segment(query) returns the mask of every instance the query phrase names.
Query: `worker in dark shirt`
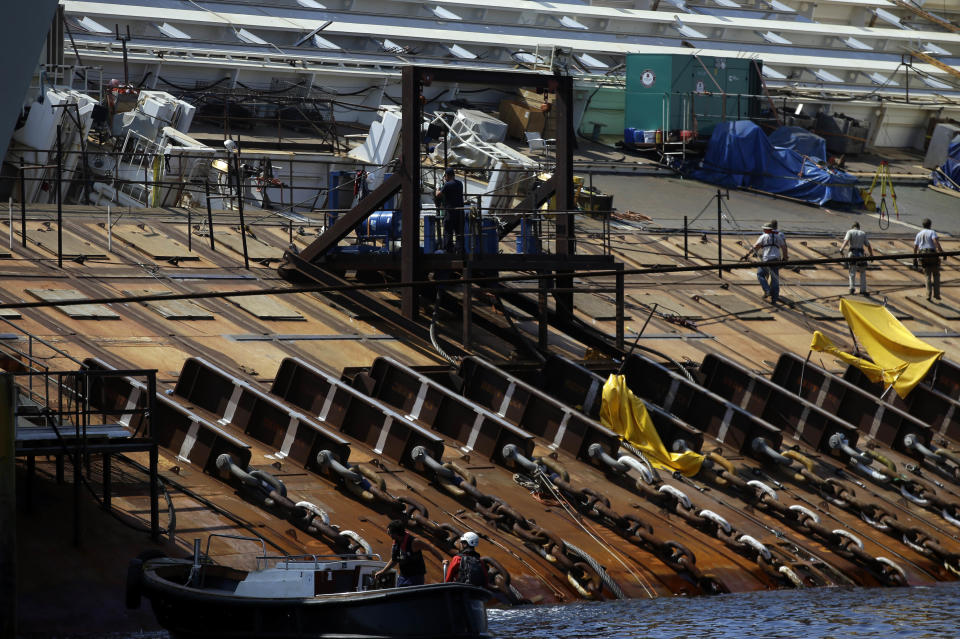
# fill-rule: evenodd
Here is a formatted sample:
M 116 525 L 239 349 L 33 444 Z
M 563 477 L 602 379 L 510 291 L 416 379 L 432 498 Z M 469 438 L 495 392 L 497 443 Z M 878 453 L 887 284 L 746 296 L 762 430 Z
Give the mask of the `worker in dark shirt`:
M 445 172 L 445 183 L 436 192 L 437 198 L 442 198 L 442 205 L 444 213 L 443 228 L 443 249 L 447 252 L 463 253 L 464 244 L 463 240 L 464 230 L 464 184 L 455 178 L 454 168 L 447 168 Z
M 445 577 L 445 582 L 453 582 L 464 583 L 486 588 L 488 579 L 486 567 L 476 550 L 480 540 L 478 533 L 470 531 L 465 533 L 457 540 L 456 545 L 459 551 L 449 563 Z
M 374 577 L 379 577 L 397 566 L 399 573 L 396 585 L 400 587 L 421 585 L 425 583 L 426 568 L 422 552 L 426 550 L 435 556 L 438 560 L 443 561 L 444 557 L 432 547 L 422 542 L 406 532 L 404 523 L 399 520 L 393 520 L 388 524 L 387 531 L 393 541 L 390 562 L 382 569 L 376 573 Z

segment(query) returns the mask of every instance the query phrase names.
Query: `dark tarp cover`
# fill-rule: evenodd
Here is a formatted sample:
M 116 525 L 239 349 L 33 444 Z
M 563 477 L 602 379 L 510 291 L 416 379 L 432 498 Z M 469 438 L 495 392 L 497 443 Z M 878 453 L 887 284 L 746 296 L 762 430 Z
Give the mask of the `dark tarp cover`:
M 862 199 L 856 184 L 856 178 L 842 171 L 819 166 L 815 162 L 791 149 L 775 148 L 759 126 L 748 120 L 719 123 L 712 133 L 706 154 L 699 167 L 690 174 L 694 178 L 722 186 L 749 188 L 773 194 L 782 195 L 820 205 L 830 202 L 843 205 L 862 205 Z
M 931 177 L 934 185 L 946 187 L 955 190 L 960 191 L 960 135 L 956 135 L 949 145 L 947 157 L 943 164 L 938 167 L 938 169 L 932 172 Z
M 826 143 L 825 139 L 803 128 L 794 126 L 782 126 L 769 135 L 770 142 L 776 147 L 792 149 L 803 155 L 819 161 L 826 161 L 827 157 Z

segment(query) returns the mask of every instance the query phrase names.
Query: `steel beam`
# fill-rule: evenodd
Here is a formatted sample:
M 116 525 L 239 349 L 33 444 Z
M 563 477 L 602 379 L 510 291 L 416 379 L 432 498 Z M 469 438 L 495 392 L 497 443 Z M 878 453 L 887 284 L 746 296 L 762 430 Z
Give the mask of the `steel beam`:
M 403 181 L 400 175 L 395 174 L 388 178 L 376 189 L 363 199 L 351 210 L 338 218 L 334 225 L 316 240 L 300 252 L 301 259 L 312 261 L 321 256 L 349 234 L 361 221 L 374 212 L 388 199 L 401 189 Z
M 419 245 L 420 201 L 421 191 L 421 164 L 420 159 L 422 107 L 421 84 L 421 69 L 415 65 L 403 68 L 402 85 L 401 162 L 400 173 L 404 181 L 401 202 L 401 279 L 405 282 L 417 281 L 420 270 L 419 258 L 422 254 Z M 419 291 L 412 287 L 405 287 L 402 292 L 401 311 L 404 317 L 411 320 L 416 319 L 419 309 L 418 299 Z

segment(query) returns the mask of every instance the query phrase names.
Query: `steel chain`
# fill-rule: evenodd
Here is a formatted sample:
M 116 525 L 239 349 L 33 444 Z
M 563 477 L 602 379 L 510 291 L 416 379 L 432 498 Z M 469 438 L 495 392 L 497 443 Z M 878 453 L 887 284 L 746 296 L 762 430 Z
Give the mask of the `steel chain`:
M 367 480 L 359 484 L 362 491 L 348 488 L 348 492 L 364 501 L 370 501 L 363 495 L 363 491 L 369 492 L 374 501 L 383 505 L 392 517 L 401 519 L 416 532 L 450 554 L 459 552 L 454 543 L 466 532 L 448 523 L 439 523 L 430 519 L 428 510 L 424 505 L 407 496 L 394 496 L 389 493 L 382 478 L 377 476 L 375 471 L 359 464 L 348 466 L 336 464 L 326 464 L 325 469 L 346 484 L 355 481 L 355 472 Z M 499 591 L 513 604 L 522 603 L 522 598 L 511 586 L 511 578 L 509 572 L 493 559 L 488 557 L 480 557 L 488 567 L 489 584 Z M 323 458 L 324 450 L 318 456 L 318 462 L 323 466 Z M 372 465 L 383 467 L 382 461 L 374 460 Z
M 230 454 L 224 453 L 217 458 L 216 464 L 221 473 L 227 474 L 238 486 L 239 491 L 243 497 L 275 515 L 284 519 L 300 530 L 326 543 L 338 554 L 373 554 L 370 545 L 355 532 L 347 530 L 341 531 L 338 526 L 331 524 L 327 513 L 310 502 L 303 501 L 295 503 L 286 496 L 286 488 L 282 481 L 261 470 L 241 469 Z
M 463 492 L 475 511 L 496 527 L 520 538 L 533 547 L 541 556 L 564 572 L 571 585 L 585 598 L 595 598 L 601 596 L 603 588 L 603 578 L 590 566 L 581 560 L 579 556 L 568 548 L 564 540 L 524 516 L 499 497 L 482 492 L 477 486 L 476 478 L 465 476 L 462 469 L 453 464 L 444 466 L 458 477 L 460 481 L 448 482 Z M 440 480 L 435 474 L 434 479 Z
M 779 582 L 798 583 L 781 572 L 781 567 L 791 570 L 778 559 L 773 558 L 766 546 L 757 541 L 755 545 L 741 541 L 745 536 L 720 516 L 705 509 L 697 509 L 683 492 L 667 485 L 657 478 L 652 484 L 661 486 L 657 491 L 639 477 L 635 482 L 636 493 L 662 508 L 670 509 L 692 527 L 712 535 L 739 554 L 755 561 L 764 572 Z M 630 533 L 643 539 L 655 549 L 659 549 L 658 542 L 652 534 L 654 529 L 634 515 L 630 514 L 622 517 L 624 521 L 646 526 L 647 531 L 643 533 L 628 529 Z M 622 465 L 608 465 L 605 470 L 621 477 L 631 477 Z M 734 475 L 729 483 L 734 484 L 738 482 L 745 488 L 747 484 Z M 687 564 L 687 557 L 682 557 L 677 567 L 685 568 Z M 693 555 L 687 550 L 691 559 L 695 562 Z M 706 517 L 702 516 L 704 512 L 711 513 Z M 714 461 L 725 462 L 722 458 Z M 661 551 L 657 550 L 658 557 Z
M 713 464 L 712 473 L 721 480 L 719 484 L 732 486 L 744 501 L 768 512 L 803 535 L 816 539 L 841 556 L 866 567 L 888 585 L 905 585 L 906 581 L 901 569 L 888 558 L 871 556 L 858 547 L 853 551 L 846 537 L 820 524 L 813 512 L 799 505 L 792 507 L 780 502 L 773 489 L 759 481 L 745 481 L 736 475 L 733 465 L 714 452 L 712 458 L 723 462 Z M 845 500 L 853 497 L 852 491 L 840 482 L 831 478 L 824 480 L 813 474 L 811 468 L 805 465 L 794 476 L 799 480 L 807 480 L 816 485 L 823 496 L 836 505 L 846 508 Z

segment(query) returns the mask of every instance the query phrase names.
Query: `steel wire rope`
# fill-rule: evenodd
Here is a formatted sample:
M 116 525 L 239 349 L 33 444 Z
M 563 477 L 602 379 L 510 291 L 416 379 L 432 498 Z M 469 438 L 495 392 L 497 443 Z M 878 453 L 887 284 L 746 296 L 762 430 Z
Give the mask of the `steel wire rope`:
M 453 365 L 459 365 L 460 361 L 445 352 L 439 343 L 436 330 L 438 316 L 440 305 L 441 287 L 437 287 L 437 290 L 429 330 L 430 341 L 434 348 L 441 357 Z
M 82 462 L 79 458 L 79 452 L 71 448 L 65 440 L 56 423 L 56 418 L 48 421 L 65 455 L 75 467 L 81 466 Z M 169 533 L 172 537 L 176 522 L 176 514 L 172 499 L 162 484 L 158 474 L 157 482 L 163 493 L 168 507 L 168 528 L 159 529 L 160 534 Z M 82 471 L 75 475 L 80 478 L 81 483 L 94 499 L 99 506 L 103 507 L 103 501 Z M 112 508 L 106 512 L 116 520 L 129 528 L 139 532 L 152 533 L 152 529 L 138 527 L 121 517 Z M 77 453 L 76 457 L 73 453 Z
M 562 495 L 538 463 L 538 472 L 537 477 L 552 494 L 570 518 L 592 539 L 606 552 L 625 568 L 630 575 L 640 584 L 649 598 L 655 598 L 651 587 L 641 579 L 640 575 L 627 564 L 620 555 L 621 551 L 614 552 L 614 547 L 603 540 L 597 532 L 583 520 L 582 516 L 574 512 L 572 504 Z M 585 560 L 618 599 L 626 599 L 625 595 L 620 587 L 590 555 L 582 550 L 573 546 L 564 540 L 564 544 Z
M 854 474 L 845 465 L 840 468 L 835 468 L 837 476 L 857 486 L 869 495 L 884 502 L 898 511 L 915 520 L 920 519 L 923 524 L 928 526 L 947 538 L 956 539 L 953 531 L 941 528 L 936 519 L 921 518 L 915 513 L 906 508 L 906 502 L 901 504 L 902 500 L 894 501 L 880 491 L 884 488 L 873 483 L 868 484 Z M 942 485 L 936 486 L 948 494 L 958 496 L 953 488 Z M 900 474 L 889 483 L 895 485 L 899 481 L 906 479 L 906 475 Z M 896 493 L 899 498 L 901 494 L 897 489 Z M 839 460 L 830 460 L 836 462 Z
M 798 501 L 805 503 L 839 525 L 844 529 L 849 530 L 852 526 L 832 513 L 828 508 L 823 507 L 799 493 L 794 489 L 789 487 L 787 483 L 779 481 L 763 470 L 757 469 L 760 475 L 779 489 Z M 897 557 L 933 579 L 937 581 L 936 577 L 927 570 L 920 566 L 915 561 L 908 558 L 885 543 L 883 537 L 879 538 L 863 535 L 871 542 L 883 550 Z M 880 531 L 867 522 L 863 522 L 871 529 L 871 533 Z
M 0 304 L 0 309 L 31 308 L 97 303 L 106 304 L 181 299 L 200 299 L 210 297 L 240 297 L 249 295 L 306 293 L 371 290 L 386 290 L 413 287 L 431 287 L 437 285 L 455 285 L 468 283 L 482 285 L 487 283 L 550 279 L 555 277 L 553 273 L 539 274 L 526 273 L 521 275 L 491 276 L 444 280 L 417 280 L 405 282 L 362 283 L 303 287 L 273 287 L 254 291 L 244 290 L 208 292 L 175 296 L 122 296 L 84 300 L 65 300 L 53 302 L 13 302 Z M 656 268 L 645 268 L 614 270 L 594 270 L 582 271 L 574 269 L 564 272 L 565 276 L 597 277 L 619 275 L 642 275 L 681 272 L 698 272 L 715 270 L 717 265 Z M 842 263 L 848 258 L 819 258 L 777 262 L 781 266 Z M 865 257 L 863 261 L 885 261 L 912 258 L 914 253 Z M 732 264 L 725 267 L 730 270 L 748 268 L 754 268 L 757 264 Z M 940 252 L 941 256 L 960 256 L 959 250 Z
M 822 557 L 805 547 L 801 547 L 798 542 L 787 536 L 792 531 L 788 528 L 779 529 L 772 526 L 753 514 L 752 509 L 738 509 L 738 514 L 772 535 L 777 539 L 787 542 L 793 547 L 788 549 L 791 554 L 798 558 L 802 555 L 808 556 L 822 563 L 830 573 L 834 575 L 838 580 L 850 585 L 856 585 L 852 580 Z M 696 490 L 701 495 L 721 505 L 729 507 L 729 503 L 716 496 L 714 487 L 709 486 L 704 482 L 681 475 L 675 476 L 676 479 L 682 483 L 686 483 Z M 744 497 L 737 495 L 739 499 L 750 505 Z M 800 533 L 795 533 L 801 537 L 805 536 Z M 778 544 L 783 552 L 782 544 Z
M 437 502 L 410 484 L 396 472 L 388 468 L 384 462 L 381 454 L 375 463 L 385 472 L 407 488 L 412 493 L 417 495 L 438 509 L 443 513 L 469 530 L 475 529 L 471 524 L 458 514 L 449 512 Z M 484 534 L 483 538 L 513 557 L 531 571 L 535 577 L 549 589 L 553 591 L 554 595 L 561 601 L 565 598 L 563 591 L 558 588 L 546 577 L 524 558 L 515 551 L 500 542 L 495 537 Z M 490 525 L 487 521 L 481 518 L 476 522 L 485 525 Z
M 500 295 L 494 295 L 495 303 L 507 321 L 508 325 L 526 349 L 537 359 L 542 363 L 546 363 L 546 357 L 540 352 L 538 348 L 531 343 L 531 339 L 520 330 L 518 326 L 514 323 L 512 316 L 504 306 Z
M 249 532 L 280 552 L 286 554 L 284 548 L 269 539 L 265 539 L 257 533 L 257 528 L 234 514 L 191 489 L 165 476 L 157 475 L 161 484 L 169 484 L 188 497 L 233 522 L 236 526 Z M 148 469 L 138 462 L 118 453 L 117 458 L 144 473 L 148 473 Z
M 635 341 L 632 345 L 630 350 L 623 354 L 628 357 L 633 349 L 639 349 L 655 355 L 674 365 L 676 369 L 683 373 L 686 378 L 693 383 L 697 383 L 685 366 L 668 355 L 655 349 L 642 345 Z M 569 315 L 573 323 L 578 324 L 583 328 L 588 329 L 593 329 L 591 327 L 578 318 L 574 316 L 573 310 L 555 296 L 554 299 L 558 308 L 563 307 Z

